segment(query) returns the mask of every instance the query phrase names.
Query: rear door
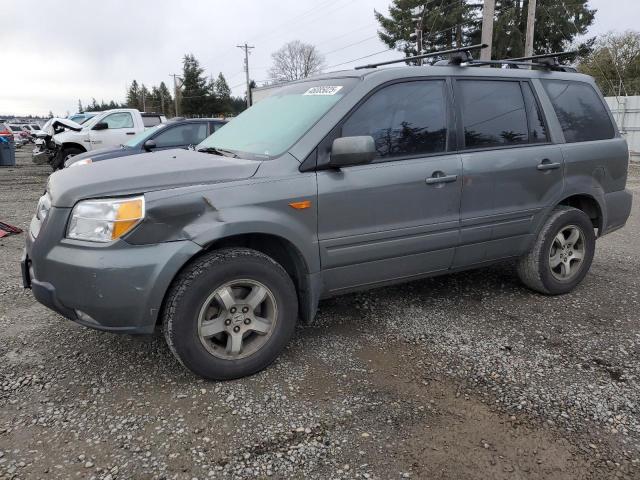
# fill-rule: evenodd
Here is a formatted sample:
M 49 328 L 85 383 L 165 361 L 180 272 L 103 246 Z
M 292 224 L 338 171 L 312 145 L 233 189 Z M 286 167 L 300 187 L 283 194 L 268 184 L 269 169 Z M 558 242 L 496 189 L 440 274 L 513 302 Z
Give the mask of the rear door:
M 453 146 L 451 131 L 453 117 L 450 105 L 450 84 L 444 79 L 397 82 L 381 87 L 360 104 L 337 129 L 336 137 L 371 135 L 376 142 L 377 158 L 372 164 L 318 172 L 318 230 L 322 268 L 326 288 L 333 293 L 383 282 L 417 277 L 435 271 L 447 270 L 451 264 L 459 230 L 459 211 L 461 187 L 461 161 Z M 332 136 L 318 148 L 319 164 L 323 163 L 322 156 L 329 155 Z
M 518 255 L 526 249 L 545 208 L 559 200 L 563 190 L 563 160 L 560 148 L 551 143 L 547 125 L 531 82 L 511 79 L 493 79 L 463 78 L 455 80 L 455 94 L 458 116 L 458 130 L 462 152 L 463 183 L 460 216 L 461 225 L 460 245 L 456 251 L 453 267 L 461 267 Z

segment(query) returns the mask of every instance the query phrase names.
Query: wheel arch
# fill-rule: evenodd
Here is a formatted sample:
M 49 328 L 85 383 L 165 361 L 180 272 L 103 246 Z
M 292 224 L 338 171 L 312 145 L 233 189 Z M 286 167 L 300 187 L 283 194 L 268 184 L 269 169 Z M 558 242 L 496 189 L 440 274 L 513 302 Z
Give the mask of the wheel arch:
M 599 201 L 593 195 L 581 193 L 582 194 L 574 194 L 566 197 L 556 205 L 564 205 L 579 209 L 585 213 L 590 219 L 593 225 L 598 231 L 599 235 L 602 233 L 604 226 L 604 210 Z
M 318 276 L 310 273 L 309 267 L 301 251 L 290 241 L 280 236 L 268 233 L 242 233 L 219 238 L 203 246 L 202 250 L 195 254 L 177 271 L 169 285 L 170 286 L 184 269 L 201 256 L 211 251 L 226 248 L 242 247 L 253 249 L 271 257 L 282 266 L 293 281 L 298 299 L 299 309 L 299 316 L 303 322 L 308 324 L 313 321 L 321 293 L 317 280 Z M 157 320 L 158 325 L 161 321 L 160 314 Z
M 87 151 L 85 147 L 80 144 L 73 142 L 64 142 L 61 147 L 61 151 L 62 151 L 69 148 L 77 148 L 85 152 Z

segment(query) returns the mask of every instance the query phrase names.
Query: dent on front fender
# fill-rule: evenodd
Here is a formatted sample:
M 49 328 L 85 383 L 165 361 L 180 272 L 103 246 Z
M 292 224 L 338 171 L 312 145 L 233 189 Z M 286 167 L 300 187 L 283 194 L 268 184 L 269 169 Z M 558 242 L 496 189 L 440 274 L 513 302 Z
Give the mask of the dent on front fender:
M 266 234 L 281 237 L 295 246 L 305 259 L 311 271 L 319 270 L 319 258 L 317 240 L 317 211 L 314 195 L 309 196 L 307 192 L 315 192 L 315 177 L 311 175 L 299 175 L 276 181 L 264 181 L 228 184 L 210 188 L 201 188 L 180 194 L 149 196 L 145 220 L 125 239 L 132 244 L 143 244 L 182 240 L 190 240 L 204 247 L 216 241 L 233 236 L 251 234 Z M 294 210 L 288 202 L 311 198 L 314 207 L 306 210 Z

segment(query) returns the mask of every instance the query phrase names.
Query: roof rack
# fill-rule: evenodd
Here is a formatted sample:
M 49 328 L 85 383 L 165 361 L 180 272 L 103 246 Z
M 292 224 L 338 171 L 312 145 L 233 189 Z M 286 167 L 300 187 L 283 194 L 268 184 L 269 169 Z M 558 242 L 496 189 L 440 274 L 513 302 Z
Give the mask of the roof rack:
M 513 58 L 500 60 L 483 60 L 477 61 L 475 60 L 465 63 L 469 66 L 477 66 L 496 65 L 505 66 L 509 68 L 531 67 L 540 68 L 563 72 L 576 73 L 577 71 L 574 67 L 561 65 L 560 58 L 574 55 L 579 53 L 577 50 L 564 52 L 557 52 L 526 57 Z
M 415 56 L 394 60 L 364 65 L 355 67 L 356 70 L 370 68 L 375 68 L 379 66 L 408 62 L 409 61 L 435 57 L 453 54 L 463 54 L 461 55 L 455 55 L 449 60 L 454 62 L 453 64 L 459 64 L 463 62 L 469 62 L 473 61 L 470 51 L 480 50 L 489 47 L 485 44 L 472 45 L 472 46 L 432 52 Z

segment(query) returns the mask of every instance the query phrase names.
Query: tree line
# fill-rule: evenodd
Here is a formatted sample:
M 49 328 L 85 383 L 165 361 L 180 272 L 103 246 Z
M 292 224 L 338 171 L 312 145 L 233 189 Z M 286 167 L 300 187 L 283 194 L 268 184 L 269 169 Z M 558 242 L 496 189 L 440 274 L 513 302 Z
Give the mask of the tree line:
M 593 24 L 597 10 L 589 7 L 588 0 L 538 0 L 535 21 L 534 54 L 542 54 L 570 50 L 576 51 L 575 55 L 566 59 L 575 64 L 580 72 L 593 76 L 605 96 L 640 95 L 640 32 L 634 31 L 611 33 L 599 37 L 585 38 L 589 27 Z M 477 0 L 392 0 L 387 17 L 375 10 L 374 14 L 380 26 L 378 33 L 380 39 L 391 48 L 401 51 L 408 57 L 417 54 L 417 46 L 412 35 L 418 27 L 423 31 L 423 52 L 443 50 L 480 43 L 483 1 Z M 523 57 L 529 0 L 496 0 L 492 53 L 492 58 L 498 59 Z
M 596 38 L 584 38 L 593 22 L 597 11 L 589 6 L 588 0 L 538 0 L 535 25 L 534 53 L 539 54 L 570 50 L 575 50 L 577 55 L 567 58 L 582 72 L 593 76 L 606 96 L 640 95 L 640 32 L 613 33 Z M 388 15 L 373 11 L 379 25 L 378 36 L 390 48 L 404 53 L 406 57 L 416 55 L 418 51 L 413 34 L 418 27 L 422 30 L 422 52 L 448 49 L 480 43 L 483 0 L 392 0 Z M 183 68 L 176 103 L 171 90 L 164 82 L 150 88 L 133 80 L 127 90 L 125 103 L 98 101 L 94 99 L 84 107 L 79 101 L 79 111 L 95 111 L 124 107 L 162 113 L 169 117 L 174 116 L 177 102 L 180 116 L 235 116 L 245 109 L 246 98 L 234 97 L 223 74 L 208 77 L 193 54 L 183 56 Z M 492 54 L 493 59 L 517 58 L 524 55 L 524 49 L 529 0 L 496 0 Z M 325 59 L 315 46 L 296 40 L 288 43 L 272 54 L 272 64 L 267 85 L 300 79 L 322 72 L 325 68 Z
M 230 88 L 223 74 L 219 73 L 216 78 L 205 76 L 204 70 L 197 59 L 191 54 L 186 54 L 183 59 L 183 71 L 179 79 L 181 86 L 177 90 L 178 115 L 188 117 L 208 117 L 235 116 L 246 108 L 246 98 L 232 96 Z M 168 117 L 176 116 L 176 102 L 174 96 L 165 83 L 161 81 L 159 85 L 150 88 L 134 79 L 126 90 L 126 102 L 117 102 L 113 100 L 98 102 L 94 97 L 90 103 L 83 105 L 81 100 L 78 101 L 78 112 L 102 111 L 117 108 L 134 108 L 141 111 L 161 113 Z

